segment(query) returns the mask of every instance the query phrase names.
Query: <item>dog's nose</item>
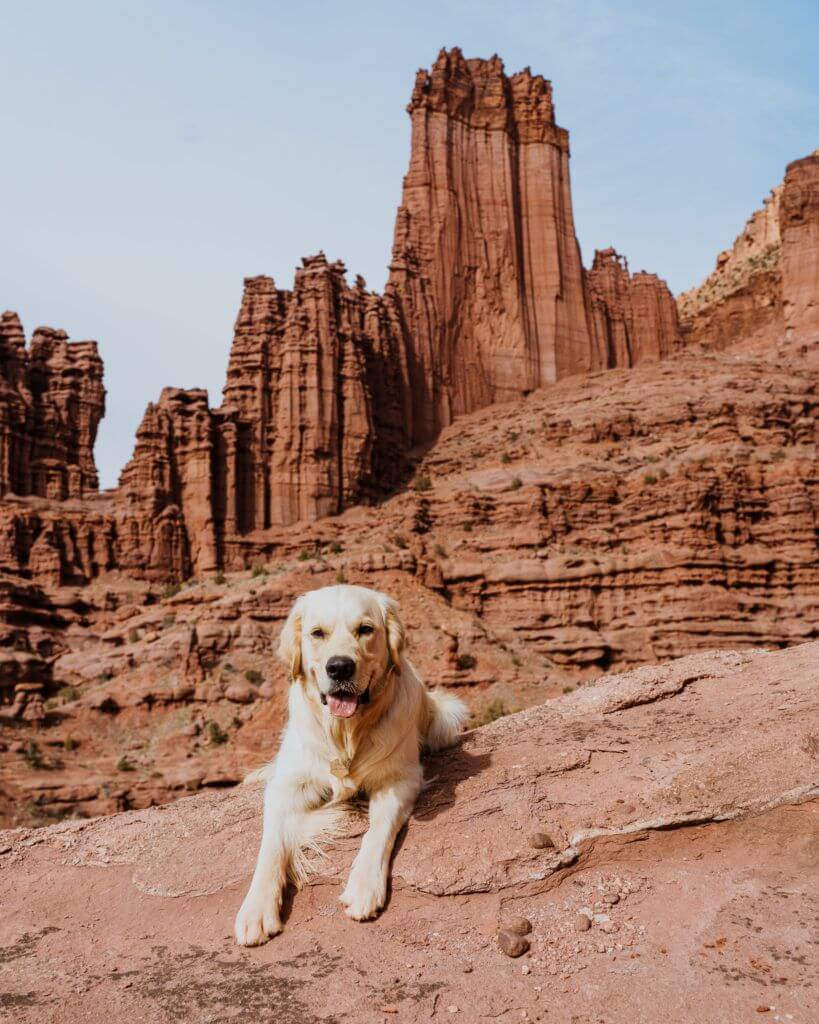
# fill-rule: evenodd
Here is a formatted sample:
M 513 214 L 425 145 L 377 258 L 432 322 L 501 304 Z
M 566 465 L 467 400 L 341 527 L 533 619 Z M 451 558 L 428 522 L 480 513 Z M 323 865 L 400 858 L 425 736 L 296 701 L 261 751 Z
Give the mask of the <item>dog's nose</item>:
M 329 658 L 326 664 L 326 671 L 329 678 L 336 682 L 344 682 L 350 680 L 354 674 L 356 666 L 355 662 L 352 658 L 344 656 L 334 656 Z

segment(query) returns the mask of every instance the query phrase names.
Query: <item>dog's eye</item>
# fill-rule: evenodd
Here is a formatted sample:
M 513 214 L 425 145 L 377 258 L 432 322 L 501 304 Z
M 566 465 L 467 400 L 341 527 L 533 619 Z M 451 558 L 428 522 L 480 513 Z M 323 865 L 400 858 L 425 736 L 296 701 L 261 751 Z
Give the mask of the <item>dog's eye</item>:
M 374 628 L 372 625 L 364 623 L 359 626 L 358 631 L 358 635 L 361 636 L 369 635 L 374 632 Z
M 319 627 L 315 627 L 311 632 L 311 636 L 316 639 L 322 639 L 325 637 L 325 633 L 323 629 Z

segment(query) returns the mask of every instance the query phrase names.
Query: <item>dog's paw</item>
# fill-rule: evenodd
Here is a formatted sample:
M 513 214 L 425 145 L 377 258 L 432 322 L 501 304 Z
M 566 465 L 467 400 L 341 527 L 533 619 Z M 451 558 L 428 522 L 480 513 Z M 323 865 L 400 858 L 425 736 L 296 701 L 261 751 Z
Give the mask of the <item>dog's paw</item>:
M 381 880 L 374 880 L 363 872 L 357 872 L 354 867 L 339 901 L 345 906 L 345 913 L 354 920 L 363 921 L 375 917 L 383 907 L 386 899 L 386 882 Z
M 272 894 L 260 897 L 252 893 L 248 893 L 235 919 L 234 931 L 236 942 L 243 946 L 253 946 L 262 944 L 281 931 L 282 927 L 279 912 L 278 902 Z

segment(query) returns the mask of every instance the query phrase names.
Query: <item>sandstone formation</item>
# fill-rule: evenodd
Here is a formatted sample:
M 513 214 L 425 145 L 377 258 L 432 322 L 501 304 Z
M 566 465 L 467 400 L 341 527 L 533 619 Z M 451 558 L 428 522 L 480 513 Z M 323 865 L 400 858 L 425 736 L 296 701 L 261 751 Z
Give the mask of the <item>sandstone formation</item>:
M 813 154 L 788 165 L 785 178 L 780 209 L 780 228 L 782 243 L 782 264 L 784 315 L 786 329 L 797 332 L 816 343 L 819 338 L 819 150 Z
M 46 327 L 36 329 L 27 350 L 22 326 L 16 314 L 7 311 L 0 316 L 0 494 L 35 495 L 57 500 L 79 497 L 98 488 L 98 479 L 93 454 L 98 425 L 104 413 L 103 365 L 94 342 L 69 342 L 66 332 Z
M 459 749 L 439 754 L 426 768 L 435 781 L 422 794 L 393 860 L 391 899 L 379 920 L 363 926 L 345 919 L 337 899 L 364 826 L 354 814 L 305 889 L 294 894 L 283 933 L 262 948 L 240 950 L 232 944 L 231 923 L 253 866 L 261 821 L 261 794 L 257 786 L 193 797 L 170 807 L 0 834 L 2 1004 L 20 1024 L 201 1020 L 353 1021 L 525 1019 L 547 1021 L 605 1020 L 617 1024 L 654 1021 L 660 1004 L 668 1024 L 705 1020 L 803 1020 L 816 999 L 812 925 L 816 915 L 817 643 L 778 653 L 712 653 L 601 680 L 577 693 L 469 733 Z M 496 934 L 523 915 L 531 926 L 528 954 L 512 961 L 498 949 Z M 547 833 L 552 845 L 537 849 L 529 839 Z
M 763 330 L 782 331 L 782 278 L 780 232 L 780 206 L 783 187 L 779 184 L 765 200 L 762 209 L 754 212 L 731 248 L 718 254 L 714 272 L 699 286 L 681 294 L 678 299 L 679 314 L 687 341 L 719 349 Z
M 562 381 L 519 401 L 468 414 L 445 430 L 421 462 L 413 486 L 375 507 L 358 506 L 333 517 L 247 535 L 249 571 L 200 576 L 180 588 L 107 572 L 83 588 L 37 587 L 10 576 L 0 612 L 4 615 L 0 749 L 0 821 L 25 823 L 150 805 L 206 786 L 228 784 L 269 750 L 284 711 L 285 676 L 274 655 L 278 633 L 293 599 L 305 590 L 343 580 L 380 588 L 398 597 L 408 627 L 413 660 L 430 683 L 458 687 L 479 720 L 536 703 L 607 671 L 662 661 L 716 646 L 746 649 L 792 645 L 819 636 L 819 570 L 815 526 L 819 514 L 818 349 L 796 338 L 773 346 L 759 342 L 723 353 L 681 352 L 674 359 Z M 99 565 L 107 554 L 103 508 L 80 529 L 56 534 L 73 566 L 97 537 L 94 560 Z M 21 499 L 14 513 L 19 538 L 22 524 L 46 515 Z M 122 756 L 133 770 L 117 769 Z
M 579 247 L 575 236 L 570 192 L 568 133 L 555 123 L 551 83 L 525 69 L 509 79 L 499 58 L 466 61 L 459 50 L 442 51 L 430 71 L 419 71 L 408 110 L 412 121 L 411 158 L 397 217 L 387 294 L 395 299 L 413 354 L 410 371 L 415 439 L 427 441 L 456 415 L 519 396 L 567 374 L 582 372 L 590 367 L 590 348 Z
M 170 576 L 244 566 L 261 530 L 336 514 L 357 502 L 380 499 L 406 477 L 407 456 L 418 444 L 428 444 L 454 417 L 499 401 L 517 398 L 567 375 L 665 357 L 680 345 L 676 311 L 667 286 L 652 274 L 627 275 L 622 287 L 609 280 L 618 260 L 611 250 L 600 256 L 586 283 L 574 230 L 569 183 L 567 132 L 555 124 L 551 84 L 527 70 L 508 78 L 499 59 L 467 60 L 455 49 L 442 52 L 430 72 L 419 71 L 409 107 L 412 125 L 410 164 L 396 221 L 390 276 L 384 297 L 369 293 L 360 277 L 349 287 L 342 262 L 328 262 L 323 253 L 303 260 L 291 291 L 282 290 L 268 277 L 248 278 L 237 322 L 221 408 L 209 412 L 201 391 L 172 399 L 196 411 L 199 455 L 188 469 L 188 452 L 172 455 L 165 444 L 143 443 L 143 434 L 153 435 L 157 411 L 149 406 L 133 460 L 122 477 L 134 539 L 126 568 L 152 575 L 165 566 Z M 170 470 L 176 485 L 154 487 Z M 624 331 L 622 352 L 609 336 Z M 168 546 L 187 553 L 167 558 Z
M 753 214 L 731 249 L 719 254 L 715 271 L 701 285 L 679 296 L 678 305 L 685 340 L 712 348 L 725 346 L 756 335 L 774 338 L 785 328 L 811 338 L 816 332 L 819 316 L 816 312 L 819 290 L 819 222 L 817 199 L 819 155 L 819 150 L 788 165 L 784 182 L 773 190 L 761 209 Z
M 617 367 L 630 367 L 647 360 L 667 358 L 682 346 L 676 303 L 666 283 L 653 274 L 643 271 L 630 276 L 627 261 L 612 248 L 596 250 L 592 267 L 587 276 L 592 344 L 591 369 L 596 370 Z

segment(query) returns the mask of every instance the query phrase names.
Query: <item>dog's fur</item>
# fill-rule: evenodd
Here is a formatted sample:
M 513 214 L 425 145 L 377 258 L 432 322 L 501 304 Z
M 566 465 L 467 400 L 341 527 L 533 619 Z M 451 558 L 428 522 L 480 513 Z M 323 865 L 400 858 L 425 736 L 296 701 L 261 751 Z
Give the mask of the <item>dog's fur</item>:
M 345 801 L 363 791 L 369 798 L 369 825 L 340 898 L 349 917 L 363 921 L 376 915 L 385 903 L 391 853 L 395 839 L 408 818 L 423 782 L 419 751 L 444 749 L 455 741 L 468 714 L 462 702 L 449 694 L 428 690 L 404 654 L 405 635 L 395 602 L 384 594 L 361 587 L 341 585 L 306 593 L 295 602 L 283 629 L 278 652 L 290 669 L 289 718 L 276 759 L 252 776 L 267 779 L 261 847 L 251 885 L 235 921 L 235 936 L 239 945 L 259 945 L 281 930 L 281 900 L 288 877 L 300 885 L 310 868 L 307 853 L 336 832 Z M 353 659 L 356 671 L 346 686 L 348 701 L 357 700 L 351 717 L 333 717 L 335 683 L 327 674 L 327 661 L 335 655 Z

